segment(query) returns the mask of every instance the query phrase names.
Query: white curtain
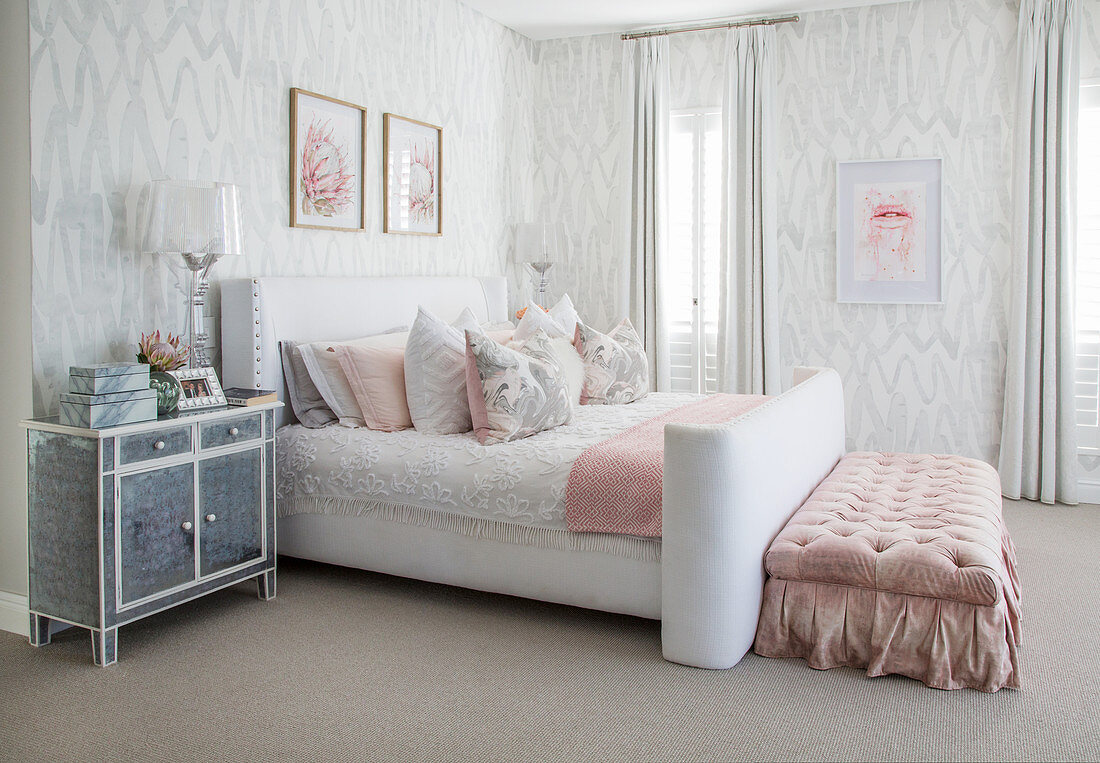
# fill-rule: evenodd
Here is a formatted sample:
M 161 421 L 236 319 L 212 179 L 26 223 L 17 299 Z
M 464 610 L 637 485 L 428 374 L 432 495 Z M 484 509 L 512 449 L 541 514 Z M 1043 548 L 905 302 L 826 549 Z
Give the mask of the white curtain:
M 668 188 L 667 163 L 669 107 L 669 46 L 667 36 L 627 40 L 624 44 L 623 75 L 625 124 L 630 125 L 627 168 L 630 185 L 627 216 L 629 259 L 627 274 L 627 300 L 630 318 L 644 341 L 650 368 L 650 385 L 659 391 L 666 391 L 670 384 L 668 341 L 661 283 L 666 260 Z
M 724 148 L 718 348 L 718 389 L 730 393 L 777 394 L 781 383 L 777 342 L 778 330 L 777 285 L 775 119 L 776 77 L 775 28 L 769 25 L 730 29 L 727 39 L 726 62 L 727 67 L 723 111 Z
M 1076 0 L 1021 0 L 1018 33 L 1018 89 L 1013 197 L 1014 216 L 1011 315 L 999 468 L 1006 497 L 1077 503 L 1077 448 L 1074 403 L 1075 348 L 1075 156 L 1078 92 L 1078 42 L 1080 31 L 1080 9 Z

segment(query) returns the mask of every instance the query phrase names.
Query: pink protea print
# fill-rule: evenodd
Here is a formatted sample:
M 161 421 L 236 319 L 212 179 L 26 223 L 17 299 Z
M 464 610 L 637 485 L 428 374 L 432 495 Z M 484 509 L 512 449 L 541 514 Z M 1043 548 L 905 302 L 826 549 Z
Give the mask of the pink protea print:
M 317 215 L 329 217 L 348 211 L 354 205 L 354 175 L 349 168 L 349 159 L 347 149 L 337 143 L 333 136 L 334 130 L 330 122 L 316 119 L 309 126 L 301 153 L 301 174 L 300 178 L 301 208 L 303 215 Z
M 434 219 L 435 211 L 435 148 L 429 144 L 419 147 L 414 143 L 412 147 L 412 161 L 410 170 L 409 191 L 409 208 L 412 219 L 416 222 L 429 223 Z

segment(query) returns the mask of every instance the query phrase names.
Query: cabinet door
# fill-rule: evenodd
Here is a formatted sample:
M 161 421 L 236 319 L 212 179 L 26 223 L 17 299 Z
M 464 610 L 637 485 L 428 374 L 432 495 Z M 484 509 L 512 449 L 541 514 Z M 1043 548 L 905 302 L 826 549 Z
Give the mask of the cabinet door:
M 194 464 L 182 465 L 123 476 L 120 480 L 120 554 L 122 605 L 195 580 L 194 502 Z
M 262 464 L 260 447 L 245 451 L 204 459 L 199 462 L 200 552 L 200 572 L 202 576 L 211 575 L 245 562 L 256 560 L 262 557 Z

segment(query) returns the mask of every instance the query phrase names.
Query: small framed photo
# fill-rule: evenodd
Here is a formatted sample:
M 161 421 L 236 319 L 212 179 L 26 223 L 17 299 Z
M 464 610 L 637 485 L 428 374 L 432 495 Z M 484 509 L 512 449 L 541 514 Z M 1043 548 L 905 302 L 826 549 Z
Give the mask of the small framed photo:
M 293 87 L 290 92 L 290 224 L 294 227 L 346 231 L 359 231 L 365 228 L 364 183 L 364 166 L 366 123 L 366 110 L 360 106 Z
M 942 273 L 941 250 L 943 204 L 942 195 L 942 160 L 938 158 L 921 159 L 850 161 L 837 162 L 837 302 L 931 304 L 942 303 Z
M 383 142 L 384 232 L 442 236 L 441 194 L 442 174 L 442 127 L 387 113 L 383 115 Z
M 179 399 L 178 408 L 181 412 L 211 407 L 226 406 L 227 401 L 213 367 L 198 367 L 194 368 L 182 368 L 167 372 L 179 381 L 183 391 Z

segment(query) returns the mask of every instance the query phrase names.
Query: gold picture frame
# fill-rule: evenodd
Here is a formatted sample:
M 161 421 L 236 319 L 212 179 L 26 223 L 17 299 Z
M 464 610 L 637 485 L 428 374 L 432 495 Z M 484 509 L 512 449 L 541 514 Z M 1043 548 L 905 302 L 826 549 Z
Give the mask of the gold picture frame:
M 442 127 L 390 113 L 383 113 L 383 232 L 413 235 L 442 236 Z
M 365 169 L 367 122 L 366 108 L 355 104 L 298 88 L 290 89 L 289 190 L 290 227 L 340 231 L 362 231 L 366 228 Z M 312 181 L 324 177 L 326 182 L 319 187 Z M 333 174 L 338 174 L 336 186 L 332 180 Z

